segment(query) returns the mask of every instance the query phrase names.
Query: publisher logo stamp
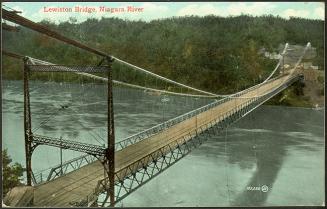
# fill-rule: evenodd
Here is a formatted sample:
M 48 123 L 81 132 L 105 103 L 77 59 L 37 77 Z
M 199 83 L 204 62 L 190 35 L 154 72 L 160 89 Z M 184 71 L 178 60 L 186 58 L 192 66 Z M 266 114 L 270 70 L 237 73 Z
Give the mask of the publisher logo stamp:
M 248 185 L 247 190 L 252 191 L 260 191 L 265 193 L 268 192 L 269 189 L 267 185 L 262 185 L 264 186 L 259 187 L 261 186 L 249 186 Z
M 268 192 L 269 189 L 267 185 L 264 185 L 261 187 L 261 191 L 264 192 Z

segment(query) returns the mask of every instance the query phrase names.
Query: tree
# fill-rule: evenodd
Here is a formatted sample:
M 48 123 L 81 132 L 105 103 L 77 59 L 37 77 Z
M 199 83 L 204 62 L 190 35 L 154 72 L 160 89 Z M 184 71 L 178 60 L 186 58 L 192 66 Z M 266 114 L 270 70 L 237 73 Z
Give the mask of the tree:
M 2 153 L 2 168 L 3 174 L 2 178 L 3 186 L 3 196 L 12 188 L 16 186 L 23 185 L 21 182 L 23 174 L 25 170 L 22 166 L 22 165 L 16 162 L 17 163 L 11 164 L 12 160 L 8 154 L 7 151 L 7 149 L 4 149 Z

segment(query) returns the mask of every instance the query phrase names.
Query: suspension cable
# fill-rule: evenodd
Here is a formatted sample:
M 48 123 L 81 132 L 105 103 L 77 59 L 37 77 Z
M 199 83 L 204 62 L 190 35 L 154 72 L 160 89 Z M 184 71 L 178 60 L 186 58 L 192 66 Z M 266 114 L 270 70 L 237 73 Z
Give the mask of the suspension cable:
M 288 47 L 288 43 L 286 43 L 284 49 L 281 54 L 282 57 L 280 58 L 278 63 L 275 68 L 272 72 L 262 83 L 264 83 L 268 81 L 274 74 L 279 67 L 282 61 L 283 57 L 285 54 Z
M 185 88 L 202 93 L 213 96 L 220 96 L 216 94 L 215 94 L 205 91 L 194 88 L 181 83 L 179 83 L 175 81 L 169 79 L 156 74 L 146 70 L 142 68 L 129 63 L 113 56 L 113 58 L 117 61 L 121 63 L 129 66 L 133 68 L 138 70 L 155 77 L 168 82 Z
M 169 94 L 183 96 L 197 97 L 212 98 L 218 97 L 220 96 L 213 95 L 209 96 L 205 95 L 199 95 L 183 93 L 175 92 L 164 90 L 157 89 L 146 87 L 141 86 L 124 82 L 115 80 L 113 80 L 113 83 L 124 86 L 141 89 L 144 90 L 154 91 Z M 92 78 L 100 80 L 107 82 L 107 78 L 102 78 L 104 77 L 94 75 L 89 73 L 73 71 L 77 74 L 86 76 Z M 52 63 L 48 62 L 30 57 L 29 58 L 32 62 L 32 64 L 37 64 L 48 65 L 55 65 Z M 69 71 L 69 67 L 64 67 L 67 68 Z
M 227 135 L 228 127 L 226 127 L 226 129 L 225 134 L 226 132 L 224 139 L 224 144 L 225 160 L 225 167 L 226 183 L 228 197 L 228 201 L 230 205 L 231 204 L 230 197 L 229 179 L 229 174 L 228 170 L 229 172 L 228 160 L 227 143 Z
M 87 46 L 75 40 L 68 38 L 53 30 L 51 30 L 45 26 L 42 25 L 34 22 L 17 14 L 13 12 L 11 12 L 2 8 L 2 18 L 15 23 L 23 26 L 33 30 L 51 37 L 66 43 L 93 53 L 102 56 L 107 57 L 109 56 L 105 53 L 96 49 Z

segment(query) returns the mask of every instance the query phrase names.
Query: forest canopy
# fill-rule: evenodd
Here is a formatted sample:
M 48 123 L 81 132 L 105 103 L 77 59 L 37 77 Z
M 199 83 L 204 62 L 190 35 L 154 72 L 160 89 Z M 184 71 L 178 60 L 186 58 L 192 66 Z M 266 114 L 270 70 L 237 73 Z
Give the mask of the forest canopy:
M 299 18 L 292 18 L 288 20 L 270 15 L 266 16 L 254 17 L 246 15 L 236 16 L 237 17 L 199 16 L 177 17 L 155 20 L 149 22 L 124 20 L 116 18 L 89 19 L 79 24 L 72 18 L 67 22 L 55 24 L 47 20 L 42 21 L 41 24 L 88 45 L 161 75 L 191 86 L 216 93 L 230 93 L 254 84 L 265 78 L 275 67 L 278 61 L 268 59 L 258 53 L 263 47 L 270 52 L 280 52 L 282 47 L 286 43 L 304 45 L 309 41 L 317 51 L 317 56 L 314 60 L 313 65 L 318 65 L 320 69 L 324 70 L 324 21 Z M 71 46 L 66 45 L 48 37 L 19 26 L 20 31 L 18 33 L 3 31 L 3 49 L 10 51 L 59 64 L 80 65 L 95 64 L 101 59 Z M 21 65 L 14 60 L 8 58 L 4 59 L 4 79 L 21 79 Z

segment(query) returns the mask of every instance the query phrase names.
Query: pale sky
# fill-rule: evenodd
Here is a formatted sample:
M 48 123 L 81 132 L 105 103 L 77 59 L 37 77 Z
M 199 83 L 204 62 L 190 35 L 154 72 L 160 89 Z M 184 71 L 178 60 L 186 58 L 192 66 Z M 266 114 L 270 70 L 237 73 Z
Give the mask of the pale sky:
M 149 21 L 155 19 L 177 16 L 195 15 L 199 16 L 212 15 L 227 17 L 225 16 L 237 16 L 243 14 L 247 14 L 255 16 L 267 15 L 269 14 L 282 17 L 287 19 L 291 16 L 312 19 L 316 19 L 325 20 L 325 7 L 324 2 L 5 2 L 4 5 L 23 12 L 21 15 L 37 22 L 46 19 L 57 23 L 68 20 L 71 17 L 75 17 L 79 22 L 83 22 L 88 18 L 114 17 L 131 20 L 140 20 Z M 44 12 L 44 7 L 48 8 L 59 7 L 74 8 L 75 6 L 95 8 L 97 12 L 91 13 L 65 12 Z M 103 12 L 98 11 L 100 6 L 103 6 L 113 8 L 125 8 L 124 12 L 117 13 Z M 127 6 L 131 6 L 143 8 L 143 12 L 134 13 L 126 12 Z

